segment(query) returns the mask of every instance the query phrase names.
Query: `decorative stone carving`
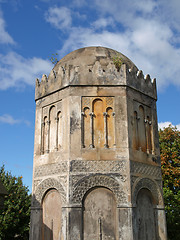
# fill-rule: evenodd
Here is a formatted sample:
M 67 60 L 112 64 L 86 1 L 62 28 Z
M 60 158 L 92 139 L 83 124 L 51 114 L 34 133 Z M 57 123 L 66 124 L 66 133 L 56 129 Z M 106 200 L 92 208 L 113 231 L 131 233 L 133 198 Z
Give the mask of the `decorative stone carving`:
M 138 177 L 136 176 L 131 176 L 131 186 L 135 185 L 134 184 L 134 183 Z
M 151 177 L 161 179 L 161 170 L 160 166 L 154 166 L 142 163 L 136 162 L 131 161 L 131 173 L 134 174 L 141 174 L 151 176 Z
M 61 184 L 66 192 L 67 190 L 67 176 L 66 175 L 64 176 L 58 176 L 58 179 Z
M 127 195 L 120 187 L 119 183 L 113 178 L 106 175 L 94 175 L 92 176 L 83 178 L 75 185 L 73 191 L 72 189 L 72 194 L 71 199 L 72 203 L 80 204 L 81 205 L 84 195 L 92 188 L 100 186 L 101 187 L 105 187 L 110 189 L 115 195 L 117 199 L 118 204 L 123 204 L 127 203 Z
M 42 180 L 43 179 L 37 179 L 39 180 L 34 180 L 34 189 L 36 192 L 36 189 L 39 184 Z
M 160 193 L 159 188 L 155 181 L 151 180 L 153 179 L 145 178 L 138 178 L 135 182 L 133 186 L 132 187 L 132 202 L 135 206 L 136 205 L 136 201 L 138 193 L 140 190 L 141 189 L 147 189 L 151 192 L 154 199 L 156 205 L 161 205 L 163 203 L 161 191 Z
M 97 172 L 118 172 L 120 173 L 125 171 L 126 169 L 125 163 L 124 159 L 123 161 L 95 161 L 93 160 L 89 161 L 73 160 L 71 163 L 71 172 L 77 173 L 78 172 L 83 172 L 87 173 L 92 172 L 96 173 Z
M 85 177 L 85 175 L 83 174 L 79 174 L 81 175 L 71 175 L 70 180 L 72 184 L 72 186 L 75 186 L 77 183 L 79 181 Z
M 33 199 L 33 203 L 32 206 L 36 206 L 37 207 L 41 205 L 42 199 L 44 195 L 49 189 L 54 189 L 52 188 L 56 189 L 61 195 L 63 203 L 64 202 L 66 201 L 66 195 L 64 190 L 61 184 L 54 178 L 50 178 L 46 179 L 39 184 L 36 189 L 35 194 L 36 197 Z
M 35 168 L 34 177 L 37 178 L 35 177 L 47 176 L 56 174 L 60 174 L 66 172 L 67 170 L 67 162 L 65 161 L 60 162 L 62 163 L 57 163 L 45 165 L 39 166 Z

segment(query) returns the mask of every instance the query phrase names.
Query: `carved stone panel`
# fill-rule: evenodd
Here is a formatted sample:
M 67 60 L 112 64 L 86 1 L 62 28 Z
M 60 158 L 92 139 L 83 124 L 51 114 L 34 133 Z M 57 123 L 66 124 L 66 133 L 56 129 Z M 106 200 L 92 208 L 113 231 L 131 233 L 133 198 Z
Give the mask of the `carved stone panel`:
M 84 196 L 90 189 L 98 186 L 105 187 L 109 189 L 115 194 L 117 201 L 118 204 L 126 204 L 127 202 L 127 195 L 117 180 L 112 177 L 110 177 L 105 175 L 101 175 L 97 174 L 99 175 L 94 175 L 89 177 L 85 177 L 80 180 L 73 188 L 71 198 L 72 203 L 76 203 L 81 205 Z
M 106 172 L 113 172 L 124 173 L 126 169 L 126 163 L 124 160 L 118 161 L 102 161 L 104 160 L 99 161 L 91 160 L 92 161 L 73 160 L 71 163 L 71 172 L 74 173 L 82 173 L 80 172 L 88 173 L 92 172 L 96 173 L 97 172 L 101 173 Z
M 157 179 L 161 179 L 161 167 L 159 166 L 153 166 L 151 165 L 138 162 L 135 162 L 131 161 L 131 173 L 134 175 L 140 175 L 138 174 L 150 176 Z
M 34 174 L 34 178 L 40 177 L 42 176 L 46 176 L 58 174 L 66 173 L 68 169 L 67 170 L 68 165 L 67 167 L 67 161 L 62 161 L 59 163 L 42 165 L 35 168 Z
M 41 206 L 43 197 L 47 191 L 49 191 L 51 189 L 56 189 L 60 195 L 63 203 L 64 202 L 66 201 L 66 194 L 60 182 L 58 181 L 54 178 L 48 178 L 40 182 L 40 183 L 36 188 L 35 194 L 33 195 L 33 199 L 32 206 L 39 207 Z

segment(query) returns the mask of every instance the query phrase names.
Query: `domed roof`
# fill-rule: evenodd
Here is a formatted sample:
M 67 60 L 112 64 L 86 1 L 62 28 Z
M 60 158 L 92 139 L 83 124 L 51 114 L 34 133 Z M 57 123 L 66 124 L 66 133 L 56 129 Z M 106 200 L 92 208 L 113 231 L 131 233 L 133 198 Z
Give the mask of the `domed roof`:
M 90 66 L 94 65 L 96 61 L 99 61 L 102 66 L 106 66 L 112 61 L 114 57 L 118 56 L 122 61 L 124 63 L 128 66 L 129 70 L 131 68 L 137 68 L 133 62 L 124 55 L 121 53 L 112 49 L 103 47 L 86 47 L 74 51 L 68 54 L 59 61 L 56 65 L 54 69 L 55 70 L 56 70 L 61 66 L 64 64 L 68 64 L 74 66 Z
M 142 71 L 138 71 L 138 69 L 132 61 L 121 53 L 117 51 L 108 48 L 102 47 L 86 47 L 74 51 L 68 54 L 59 61 L 51 71 L 48 77 L 44 74 L 40 82 L 37 78 L 36 85 L 36 89 L 35 98 L 38 99 L 49 94 L 62 89 L 69 86 L 75 87 L 80 86 L 104 86 L 108 87 L 113 86 L 130 86 L 147 94 L 151 95 L 156 96 L 156 85 L 155 81 L 151 82 L 150 76 L 148 75 L 144 78 Z M 117 67 L 115 60 L 117 60 L 119 65 Z
M 51 81 L 55 74 L 58 84 L 58 88 L 62 88 L 69 85 L 115 85 L 119 83 L 120 75 L 120 69 L 117 70 L 117 68 L 112 60 L 116 57 L 120 60 L 122 65 L 125 64 L 127 69 L 132 69 L 136 71 L 138 70 L 134 63 L 129 59 L 121 53 L 111 49 L 102 47 L 86 47 L 74 51 L 68 54 L 59 61 L 55 66 L 48 77 L 48 81 Z

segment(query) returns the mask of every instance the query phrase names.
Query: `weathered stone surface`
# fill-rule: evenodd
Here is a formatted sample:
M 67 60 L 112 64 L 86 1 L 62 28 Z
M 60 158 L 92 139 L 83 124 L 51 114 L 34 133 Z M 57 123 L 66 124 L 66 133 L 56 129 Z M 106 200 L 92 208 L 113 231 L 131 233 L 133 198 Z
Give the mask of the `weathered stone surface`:
M 162 194 L 162 185 L 159 152 L 156 106 L 156 82 L 151 80 L 149 74 L 144 78 L 143 72 L 139 70 L 126 56 L 111 49 L 100 47 L 90 47 L 77 50 L 69 54 L 59 61 L 48 76 L 43 76 L 41 82 L 37 80 L 35 93 L 36 105 L 34 155 L 31 226 L 30 240 L 44 240 L 53 236 L 53 240 L 70 240 L 109 239 L 114 240 L 157 239 L 166 240 L 166 231 L 164 209 Z M 117 68 L 113 61 L 114 56 L 119 56 L 121 67 Z M 145 227 L 151 224 L 151 228 Z

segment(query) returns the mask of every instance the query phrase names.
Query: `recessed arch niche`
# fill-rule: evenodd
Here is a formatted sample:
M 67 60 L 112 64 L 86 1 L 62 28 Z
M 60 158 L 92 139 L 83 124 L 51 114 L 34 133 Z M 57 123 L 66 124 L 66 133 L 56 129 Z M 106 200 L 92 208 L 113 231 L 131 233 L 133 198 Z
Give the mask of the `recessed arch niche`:
M 149 189 L 143 188 L 138 192 L 138 193 L 136 201 L 136 207 L 134 210 L 134 232 L 135 240 L 154 240 L 158 239 L 157 237 L 157 233 L 156 228 L 157 218 L 155 210 L 155 199 L 154 199 L 152 194 Z
M 92 189 L 91 189 L 85 196 L 83 200 L 83 240 L 102 239 L 114 240 L 117 239 L 117 204 L 116 199 L 113 192 L 110 190 L 104 187 L 97 187 Z
M 104 129 L 104 125 L 103 110 L 104 104 L 102 99 L 101 99 L 98 98 L 93 101 L 94 123 L 94 145 L 97 147 L 104 147 L 105 142 Z
M 49 189 L 45 194 L 42 201 L 42 240 L 59 240 L 60 238 L 61 226 L 62 206 L 62 202 L 61 197 L 59 193 L 56 189 Z
M 50 123 L 49 136 L 49 147 L 50 149 L 48 150 L 53 151 L 56 149 L 56 127 L 57 129 L 56 124 L 56 109 L 54 105 L 50 108 L 49 115 L 50 122 L 49 125 Z

